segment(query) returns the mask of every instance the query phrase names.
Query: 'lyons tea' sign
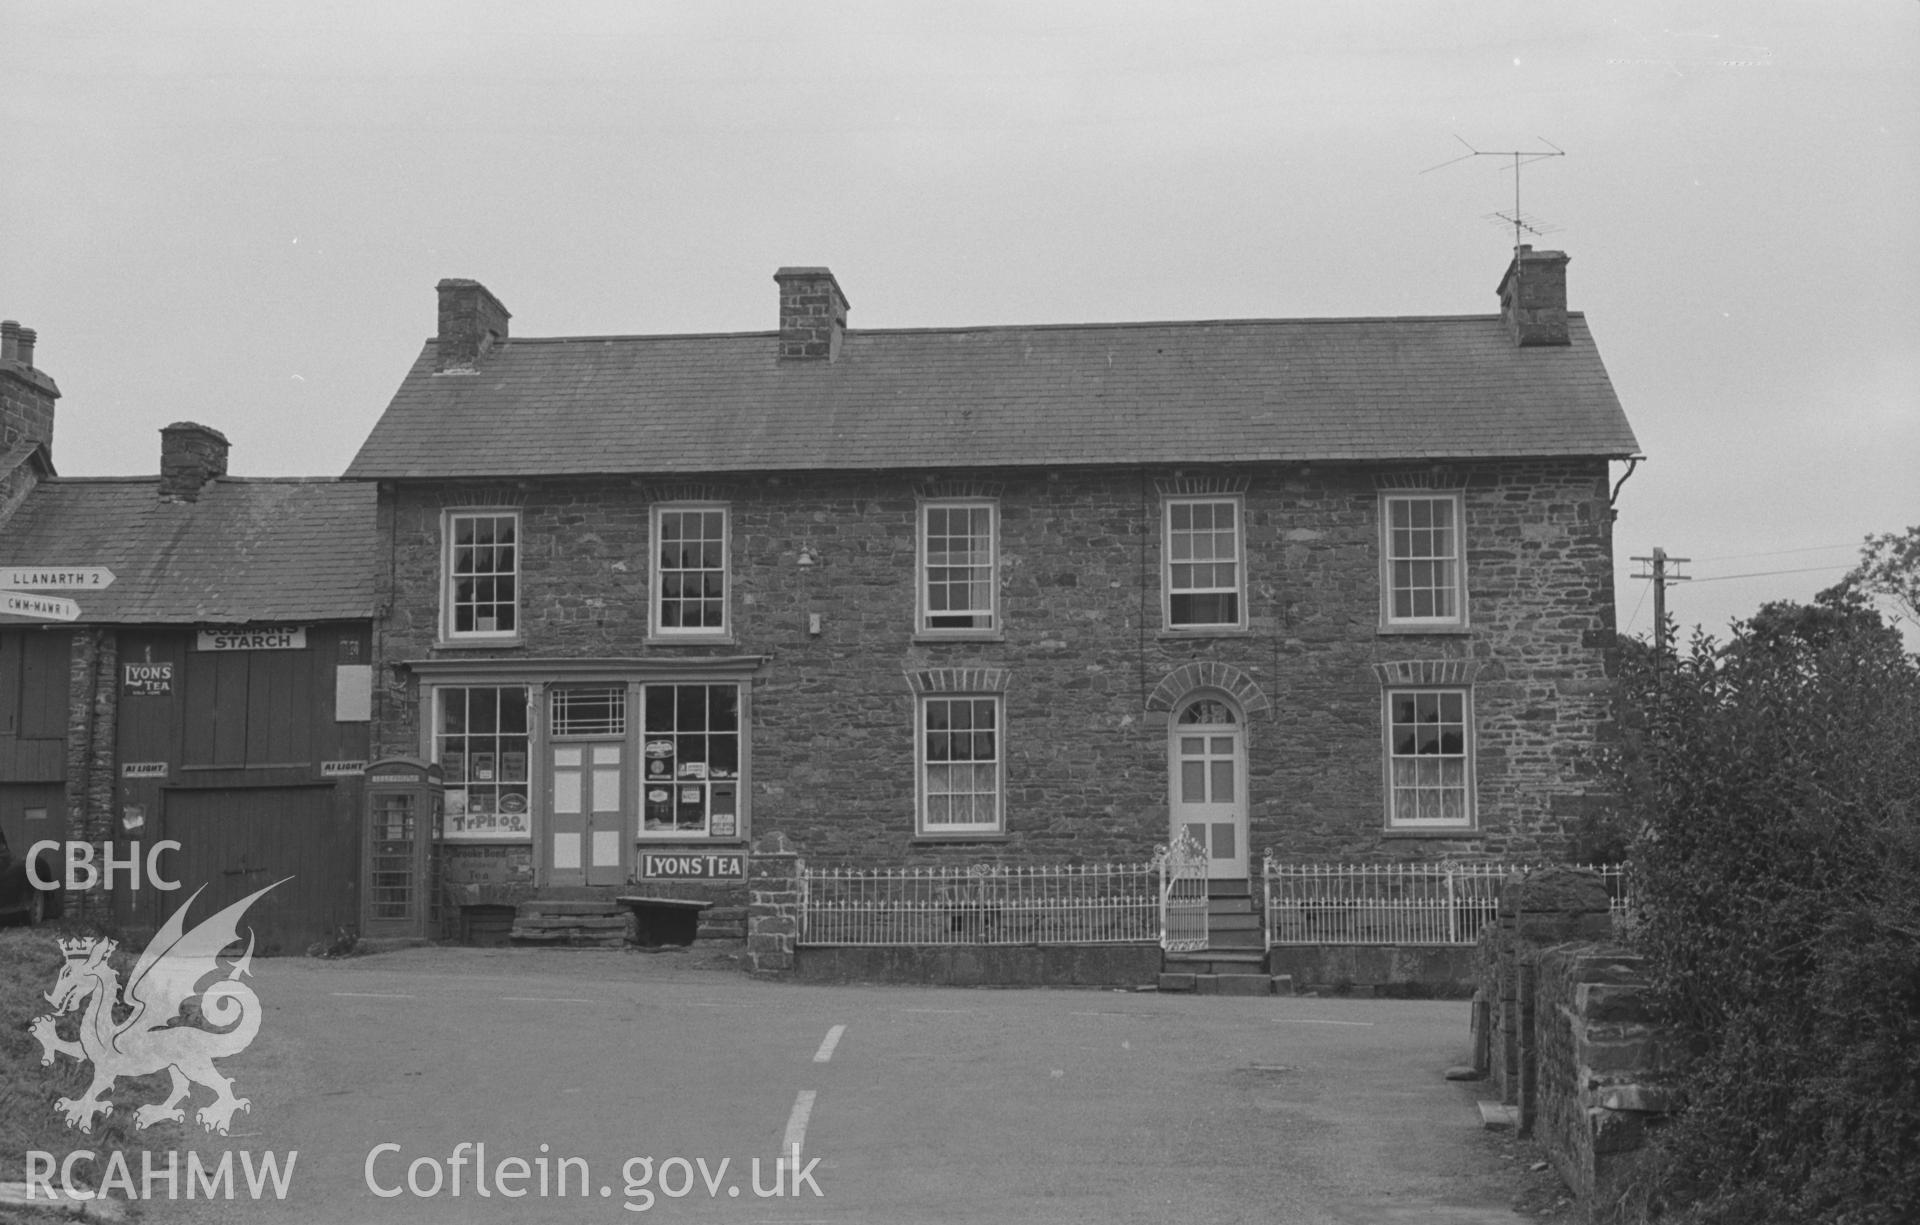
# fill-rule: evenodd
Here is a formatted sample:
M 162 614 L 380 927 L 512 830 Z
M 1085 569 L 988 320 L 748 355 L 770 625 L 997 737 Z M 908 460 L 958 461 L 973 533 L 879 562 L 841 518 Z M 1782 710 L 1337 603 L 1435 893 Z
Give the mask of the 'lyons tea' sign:
M 123 694 L 127 696 L 169 696 L 173 691 L 173 662 L 167 661 L 155 663 L 128 663 L 124 665 Z

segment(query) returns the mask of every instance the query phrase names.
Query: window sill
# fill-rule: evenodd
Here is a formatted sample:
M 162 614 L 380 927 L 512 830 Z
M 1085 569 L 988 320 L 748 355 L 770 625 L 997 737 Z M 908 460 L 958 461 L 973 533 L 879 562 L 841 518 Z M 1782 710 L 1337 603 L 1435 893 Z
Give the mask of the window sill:
M 665 635 L 657 633 L 650 633 L 642 641 L 650 647 L 695 646 L 736 646 L 736 638 L 731 633 L 713 634 Z
M 433 651 L 457 651 L 503 649 L 524 649 L 527 645 L 526 638 L 515 635 L 490 638 L 439 639 L 430 645 Z
M 1252 636 L 1250 628 L 1245 626 L 1210 626 L 1172 629 L 1163 628 L 1156 633 L 1157 640 L 1165 641 L 1189 639 L 1243 638 Z
M 1468 636 L 1471 632 L 1471 627 L 1465 623 L 1449 622 L 1429 624 L 1382 624 L 1377 627 L 1377 634 L 1384 636 Z
M 984 631 L 947 631 L 943 632 L 922 630 L 913 634 L 911 642 L 916 645 L 952 642 L 988 642 L 997 643 L 1006 641 L 1005 632 L 1000 630 Z
M 739 835 L 715 836 L 681 833 L 670 831 L 651 831 L 635 834 L 634 839 L 636 845 L 653 848 L 683 844 L 690 846 L 745 846 L 749 841 L 748 837 Z
M 1485 832 L 1478 827 L 1462 826 L 1462 827 L 1408 828 L 1388 828 L 1381 831 L 1384 838 L 1393 839 L 1473 839 L 1485 836 Z
M 936 843 L 1004 842 L 1010 840 L 1010 835 L 1003 831 L 977 831 L 971 832 L 937 833 L 916 832 L 910 841 L 917 844 Z
M 443 851 L 468 846 L 532 845 L 533 839 L 530 835 L 493 835 L 495 836 L 450 838 L 441 837 L 436 840 Z

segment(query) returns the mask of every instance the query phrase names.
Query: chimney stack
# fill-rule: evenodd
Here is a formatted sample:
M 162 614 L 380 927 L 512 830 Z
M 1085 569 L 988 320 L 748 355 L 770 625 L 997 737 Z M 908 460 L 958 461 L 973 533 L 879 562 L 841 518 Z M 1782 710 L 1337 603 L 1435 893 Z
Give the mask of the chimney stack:
M 176 422 L 161 430 L 162 438 L 160 493 L 162 500 L 195 502 L 208 481 L 226 475 L 229 441 L 219 430 L 192 422 Z
M 1502 315 L 1517 347 L 1564 346 L 1570 343 L 1567 314 L 1566 267 L 1569 257 L 1561 251 L 1536 251 L 1524 244 L 1516 247 L 1514 258 L 1498 287 Z
M 473 371 L 482 355 L 508 338 L 509 311 L 481 284 L 474 280 L 449 278 L 438 282 L 438 325 L 435 373 Z
M 61 395 L 53 380 L 33 367 L 37 333 L 13 320 L 0 321 L 0 459 L 24 442 L 37 442 L 51 449 L 54 420 L 54 401 Z
M 779 290 L 779 327 L 778 355 L 781 359 L 824 360 L 831 362 L 838 357 L 845 328 L 849 304 L 829 269 L 822 267 L 783 267 L 774 274 Z

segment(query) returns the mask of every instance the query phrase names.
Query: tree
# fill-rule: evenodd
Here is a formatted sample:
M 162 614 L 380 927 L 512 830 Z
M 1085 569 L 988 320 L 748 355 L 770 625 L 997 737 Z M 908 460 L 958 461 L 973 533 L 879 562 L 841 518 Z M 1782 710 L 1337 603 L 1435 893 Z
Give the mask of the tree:
M 1677 1075 L 1684 1107 L 1659 1142 L 1666 1196 L 1703 1222 L 1869 1224 L 1920 1219 L 1920 895 L 1920 665 L 1856 587 L 1843 583 L 1807 604 L 1769 604 L 1722 643 L 1697 633 L 1687 650 L 1664 659 L 1638 652 L 1622 657 L 1620 740 L 1609 767 L 1619 829 L 1634 831 L 1631 859 L 1644 916 L 1635 940 L 1646 954 L 1662 1017 L 1689 1056 Z
M 1911 526 L 1902 533 L 1888 533 L 1868 536 L 1863 546 L 1861 562 L 1843 579 L 1843 584 L 1852 588 L 1891 599 L 1904 619 L 1920 625 L 1920 526 Z

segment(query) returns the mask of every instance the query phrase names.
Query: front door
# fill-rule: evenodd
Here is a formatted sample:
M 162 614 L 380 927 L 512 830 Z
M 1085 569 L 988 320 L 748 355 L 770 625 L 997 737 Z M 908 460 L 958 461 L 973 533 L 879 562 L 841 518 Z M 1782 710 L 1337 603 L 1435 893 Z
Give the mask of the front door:
M 1245 740 L 1243 727 L 1235 711 L 1223 701 L 1202 698 L 1184 705 L 1171 729 L 1169 753 L 1171 836 L 1177 840 L 1183 832 L 1207 852 L 1209 878 L 1246 878 L 1248 874 Z
M 625 856 L 632 824 L 626 809 L 622 740 L 552 744 L 549 790 L 549 883 L 557 885 L 619 885 L 627 879 Z

